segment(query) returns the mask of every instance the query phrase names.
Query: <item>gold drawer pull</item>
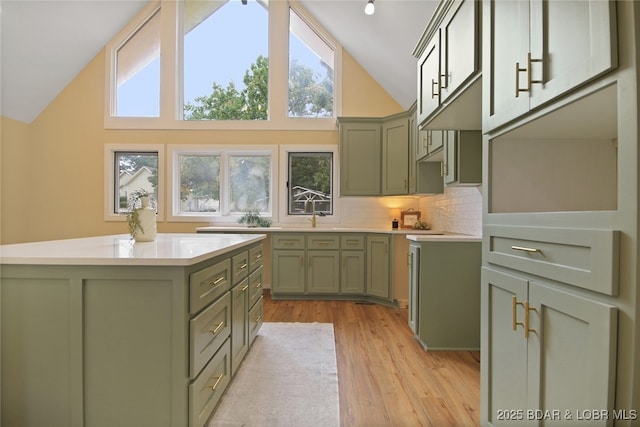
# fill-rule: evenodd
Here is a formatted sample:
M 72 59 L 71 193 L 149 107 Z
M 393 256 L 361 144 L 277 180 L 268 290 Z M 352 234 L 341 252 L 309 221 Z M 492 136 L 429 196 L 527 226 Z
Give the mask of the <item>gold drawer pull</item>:
M 255 257 L 256 260 L 258 260 L 262 258 L 262 254 L 260 253 L 261 254 L 257 254 Z
M 224 374 L 220 374 L 216 379 L 215 383 L 212 385 L 207 386 L 211 389 L 211 391 L 215 391 L 215 390 L 220 382 L 224 376 Z
M 225 276 L 222 276 L 220 277 L 214 281 L 209 282 L 209 285 L 212 286 L 216 286 L 220 284 L 224 279 L 225 281 Z
M 529 253 L 542 253 L 541 249 L 518 246 L 514 246 L 516 245 L 510 247 L 513 250 L 521 251 Z
M 215 335 L 216 334 L 217 334 L 224 325 L 224 321 L 222 321 L 214 328 L 209 330 L 210 333 Z
M 248 264 L 246 263 L 244 263 L 241 267 L 240 265 L 240 270 L 247 268 Z
M 262 287 L 262 284 L 263 283 L 259 282 L 253 286 L 257 289 L 258 289 Z
M 431 86 L 431 98 L 433 99 L 438 96 L 439 96 L 437 89 L 434 93 L 434 89 L 437 88 L 438 84 L 438 82 L 434 79 L 432 79 Z
M 347 240 L 346 243 L 348 245 L 357 245 L 359 242 L 359 240 Z
M 247 285 L 245 285 L 241 290 L 241 292 L 243 292 L 247 290 L 249 286 Z
M 324 240 L 322 241 L 317 241 L 316 243 L 319 245 L 326 245 L 330 244 L 330 241 Z
M 260 315 L 258 315 L 255 320 L 256 323 L 261 321 L 262 320 L 262 316 Z

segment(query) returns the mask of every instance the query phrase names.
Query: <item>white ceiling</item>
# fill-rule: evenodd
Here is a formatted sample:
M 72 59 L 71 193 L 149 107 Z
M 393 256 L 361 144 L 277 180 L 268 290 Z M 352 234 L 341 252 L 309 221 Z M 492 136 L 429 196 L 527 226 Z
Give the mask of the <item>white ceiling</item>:
M 103 48 L 110 39 L 146 4 L 146 0 L 0 0 L 0 115 L 28 123 L 32 122 L 57 95 Z M 376 13 L 368 17 L 363 11 L 367 0 L 298 0 L 308 10 L 399 104 L 407 109 L 416 99 L 415 59 L 411 53 L 437 5 L 438 0 L 376 0 Z

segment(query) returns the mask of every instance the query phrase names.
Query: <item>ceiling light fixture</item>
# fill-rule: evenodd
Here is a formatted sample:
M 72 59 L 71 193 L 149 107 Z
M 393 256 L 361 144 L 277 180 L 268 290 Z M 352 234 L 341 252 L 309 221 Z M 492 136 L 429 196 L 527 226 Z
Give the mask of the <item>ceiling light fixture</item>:
M 369 15 L 373 15 L 375 11 L 374 0 L 368 0 L 364 10 L 365 14 Z

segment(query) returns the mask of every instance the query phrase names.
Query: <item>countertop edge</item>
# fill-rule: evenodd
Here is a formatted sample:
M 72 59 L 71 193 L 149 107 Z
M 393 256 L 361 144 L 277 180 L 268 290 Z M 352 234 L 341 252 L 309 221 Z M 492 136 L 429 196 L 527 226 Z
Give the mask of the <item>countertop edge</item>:
M 445 234 L 443 235 L 407 235 L 406 238 L 411 241 L 420 242 L 482 242 L 482 236 L 477 236 L 458 234 Z

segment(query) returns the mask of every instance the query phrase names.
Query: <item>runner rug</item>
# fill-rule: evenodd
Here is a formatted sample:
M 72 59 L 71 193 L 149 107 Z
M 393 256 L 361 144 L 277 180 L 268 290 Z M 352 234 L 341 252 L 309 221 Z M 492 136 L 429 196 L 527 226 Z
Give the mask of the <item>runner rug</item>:
M 340 427 L 339 395 L 334 332 L 332 323 L 264 323 L 248 353 L 224 395 L 210 422 L 208 427 L 229 427 L 234 426 L 259 427 L 329 427 Z

